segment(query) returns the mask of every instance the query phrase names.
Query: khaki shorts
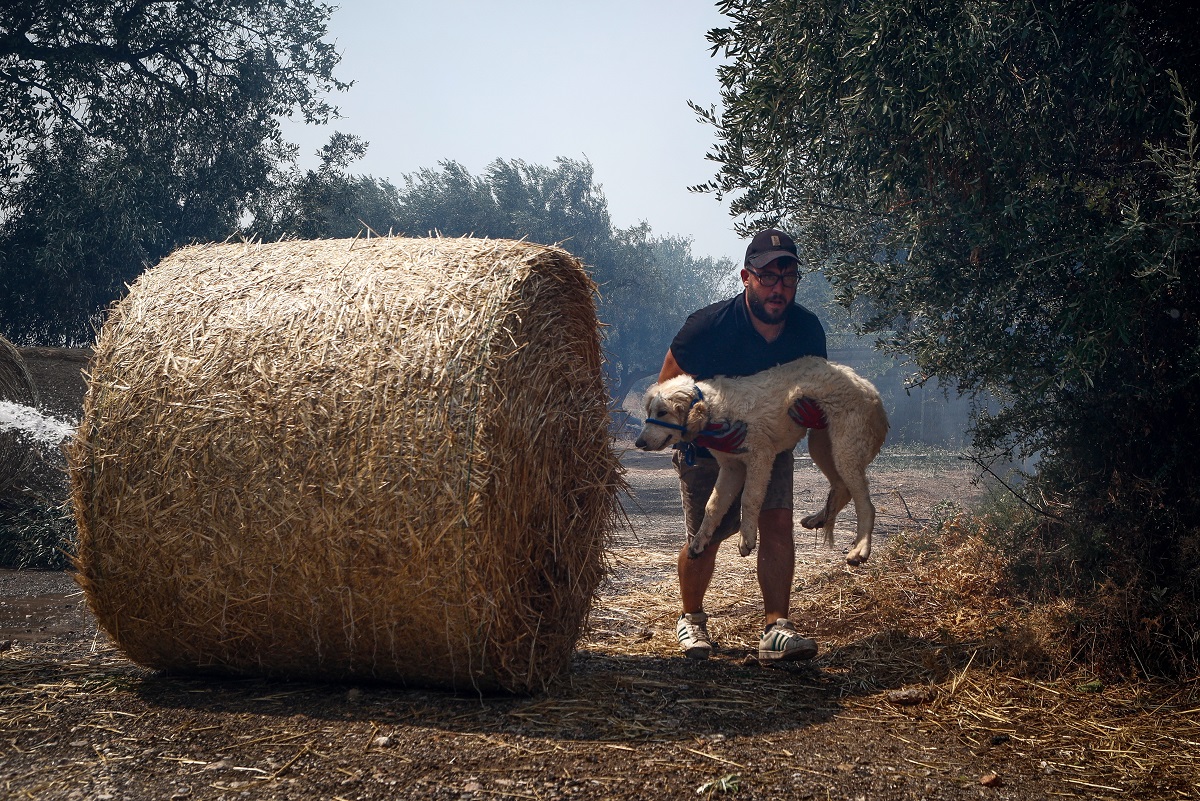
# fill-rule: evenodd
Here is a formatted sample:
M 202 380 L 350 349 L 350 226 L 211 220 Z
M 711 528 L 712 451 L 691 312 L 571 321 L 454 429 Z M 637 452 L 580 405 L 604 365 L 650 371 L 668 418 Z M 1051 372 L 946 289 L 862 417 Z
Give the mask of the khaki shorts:
M 694 465 L 688 466 L 679 450 L 674 453 L 673 462 L 679 474 L 681 495 L 688 541 L 692 539 L 703 521 L 705 508 L 719 473 L 719 466 L 716 460 L 710 456 L 697 456 Z M 789 450 L 779 454 L 774 461 L 762 509 L 793 509 L 793 484 L 794 462 L 793 452 Z M 720 542 L 740 530 L 740 494 L 727 512 L 713 535 L 712 542 Z

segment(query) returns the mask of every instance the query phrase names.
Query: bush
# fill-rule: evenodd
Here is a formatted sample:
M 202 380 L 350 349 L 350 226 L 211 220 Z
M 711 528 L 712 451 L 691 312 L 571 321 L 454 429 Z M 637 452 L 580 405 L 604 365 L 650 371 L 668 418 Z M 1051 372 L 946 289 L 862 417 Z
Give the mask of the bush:
M 1072 661 L 1082 663 L 1100 675 L 1194 675 L 1200 665 L 1200 539 L 1194 532 L 1170 538 L 1171 548 L 1179 562 L 1163 574 L 1146 569 L 1148 564 L 1159 560 L 1137 550 L 1147 546 L 1146 532 L 1153 529 L 1153 520 L 1142 524 L 1111 516 L 1103 520 L 1051 516 L 1033 509 L 1011 495 L 993 500 L 973 523 L 1004 556 L 1012 590 L 1051 615 Z M 1027 490 L 1036 496 L 1039 487 L 1035 484 Z M 1065 502 L 1052 508 L 1067 509 Z

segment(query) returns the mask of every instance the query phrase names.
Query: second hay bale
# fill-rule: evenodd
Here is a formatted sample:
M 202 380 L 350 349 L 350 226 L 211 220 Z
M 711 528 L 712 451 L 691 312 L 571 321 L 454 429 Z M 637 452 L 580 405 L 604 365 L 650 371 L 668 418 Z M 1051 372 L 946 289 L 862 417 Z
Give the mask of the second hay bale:
M 133 660 L 157 668 L 343 679 L 367 678 L 422 685 L 527 691 L 565 670 L 603 569 L 603 544 L 615 516 L 621 469 L 609 445 L 593 285 L 574 258 L 560 249 L 505 241 L 388 239 L 187 247 L 145 274 L 111 315 L 97 341 L 83 418 L 72 454 L 71 473 L 80 539 L 80 581 L 101 624 Z
M 9 340 L 0 335 L 0 401 L 32 407 L 37 405 L 38 396 L 35 384 L 19 351 Z M 28 463 L 33 450 L 33 443 L 30 437 L 16 428 L 0 427 L 0 489 L 7 486 L 20 475 Z

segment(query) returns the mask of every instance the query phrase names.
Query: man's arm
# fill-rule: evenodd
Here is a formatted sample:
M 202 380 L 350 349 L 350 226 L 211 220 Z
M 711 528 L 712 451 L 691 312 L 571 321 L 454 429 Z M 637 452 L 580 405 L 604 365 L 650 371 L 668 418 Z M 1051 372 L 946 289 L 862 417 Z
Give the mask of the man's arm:
M 672 378 L 685 374 L 685 372 L 676 361 L 670 349 L 668 349 L 659 375 L 657 381 L 661 383 Z

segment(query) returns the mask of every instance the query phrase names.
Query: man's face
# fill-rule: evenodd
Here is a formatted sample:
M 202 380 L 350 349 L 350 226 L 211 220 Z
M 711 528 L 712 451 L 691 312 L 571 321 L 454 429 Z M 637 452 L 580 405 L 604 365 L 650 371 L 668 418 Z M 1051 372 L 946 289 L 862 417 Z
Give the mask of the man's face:
M 794 302 L 796 291 L 794 278 L 797 274 L 797 263 L 791 259 L 779 258 L 756 270 L 742 268 L 741 275 L 746 291 L 747 300 L 751 313 L 763 323 L 774 325 L 785 321 L 789 306 Z M 774 286 L 765 285 L 774 280 Z M 784 283 L 793 283 L 790 287 Z

